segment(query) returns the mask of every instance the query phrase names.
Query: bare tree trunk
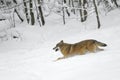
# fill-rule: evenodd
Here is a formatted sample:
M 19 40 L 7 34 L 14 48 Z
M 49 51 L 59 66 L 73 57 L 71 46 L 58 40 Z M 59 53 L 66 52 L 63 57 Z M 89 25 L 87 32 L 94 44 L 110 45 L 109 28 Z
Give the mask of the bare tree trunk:
M 34 0 L 35 7 L 36 7 L 37 19 L 40 26 L 41 28 L 41 24 L 40 17 L 37 5 L 36 0 Z
M 65 9 L 68 16 L 70 16 L 70 14 L 66 6 Z M 66 5 L 66 0 L 64 0 L 64 4 Z
M 120 7 L 119 6 L 116 0 L 112 0 L 116 6 L 116 7 Z
M 83 19 L 82 9 L 80 8 L 82 8 L 82 4 L 81 0 L 79 0 L 79 4 L 80 10 L 79 10 L 80 12 L 81 22 L 85 21 Z
M 75 1 L 71 0 L 73 9 L 72 10 L 75 15 L 74 3 L 74 2 Z
M 80 13 L 81 18 L 81 22 L 82 22 L 86 21 L 87 17 L 87 10 L 85 10 L 85 4 L 87 4 L 87 1 L 85 0 L 79 0 Z
M 69 5 L 71 8 L 71 0 L 69 0 Z
M 63 22 L 65 25 L 65 14 L 64 7 L 62 8 L 63 14 Z
M 26 0 L 23 0 L 24 5 L 25 9 L 24 7 L 26 16 L 27 22 L 28 24 L 29 22 L 29 18 L 28 11 L 27 7 Z
M 64 4 L 64 0 L 62 1 L 63 7 L 62 6 L 63 18 L 63 22 L 65 25 L 65 9 Z
M 20 16 L 18 11 L 17 10 L 16 8 L 14 11 L 17 15 L 21 21 L 22 23 L 24 21 L 21 16 Z M 17 1 L 15 0 L 12 1 L 16 4 L 17 4 Z
M 43 12 L 41 6 L 41 2 L 42 1 L 38 0 L 38 6 L 39 4 L 38 8 L 41 19 L 42 25 L 45 25 L 45 22 Z
M 34 25 L 35 24 L 35 20 L 33 10 L 32 12 L 33 8 L 32 0 L 30 0 L 29 7 L 30 5 L 30 11 L 31 21 L 31 25 Z
M 87 3 L 87 1 L 85 0 L 83 0 L 83 6 L 84 12 L 83 10 L 84 17 L 84 21 L 86 21 L 87 17 L 87 11 L 85 6 Z
M 17 1 L 15 0 L 12 1 L 17 4 Z
M 98 29 L 99 29 L 101 25 L 100 22 L 98 13 L 97 6 L 95 0 L 93 0 L 93 2 L 95 9 L 97 21 L 98 25 Z
M 22 23 L 24 20 L 22 18 L 19 14 L 17 10 L 15 8 L 15 12 L 21 21 Z

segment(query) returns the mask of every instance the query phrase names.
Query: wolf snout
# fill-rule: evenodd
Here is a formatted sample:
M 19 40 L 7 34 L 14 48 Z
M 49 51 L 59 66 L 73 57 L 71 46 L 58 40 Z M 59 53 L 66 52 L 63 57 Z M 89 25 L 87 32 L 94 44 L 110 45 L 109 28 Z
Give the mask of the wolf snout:
M 105 47 L 108 45 L 104 43 L 102 46 Z
M 57 51 L 60 50 L 56 47 L 54 47 L 53 50 Z

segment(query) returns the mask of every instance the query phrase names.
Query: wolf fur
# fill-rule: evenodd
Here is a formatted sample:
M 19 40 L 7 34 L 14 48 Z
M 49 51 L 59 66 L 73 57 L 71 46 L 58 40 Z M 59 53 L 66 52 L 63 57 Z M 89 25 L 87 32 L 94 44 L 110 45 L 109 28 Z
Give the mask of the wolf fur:
M 65 44 L 63 40 L 61 40 L 58 44 L 57 42 L 56 46 L 52 49 L 56 51 L 60 50 L 63 55 L 64 56 L 57 59 L 58 60 L 62 59 L 75 55 L 82 55 L 88 52 L 90 53 L 94 53 L 98 51 L 102 51 L 105 49 L 100 49 L 99 46 L 102 47 L 104 47 L 108 45 L 106 44 L 93 39 L 87 39 L 89 40 L 84 40 L 80 42 L 72 44 L 66 43 Z

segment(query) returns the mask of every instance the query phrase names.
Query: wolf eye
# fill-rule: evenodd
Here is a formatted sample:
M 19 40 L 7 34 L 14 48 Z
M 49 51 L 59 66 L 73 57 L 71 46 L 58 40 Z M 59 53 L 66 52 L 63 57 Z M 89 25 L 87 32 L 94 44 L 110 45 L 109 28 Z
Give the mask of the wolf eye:
M 55 51 L 58 51 L 59 49 L 57 47 Z

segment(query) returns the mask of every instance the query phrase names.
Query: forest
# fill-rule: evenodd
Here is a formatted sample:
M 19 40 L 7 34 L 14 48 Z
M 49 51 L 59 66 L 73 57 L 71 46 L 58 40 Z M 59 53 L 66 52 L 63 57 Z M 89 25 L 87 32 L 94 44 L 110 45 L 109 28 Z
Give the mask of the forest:
M 100 28 L 101 26 L 100 18 L 99 13 L 101 13 L 101 11 L 104 11 L 104 14 L 106 14 L 113 10 L 120 7 L 119 6 L 120 1 L 118 0 L 44 0 L 46 1 L 42 0 L 0 0 L 0 10 L 2 15 L 0 20 L 9 20 L 11 27 L 15 27 L 15 17 L 19 17 L 20 23 L 23 22 L 25 22 L 31 25 L 35 25 L 37 23 L 40 25 L 38 26 L 43 26 L 47 23 L 46 18 L 54 13 L 62 17 L 63 21 L 63 24 L 66 24 L 66 20 L 73 19 L 78 19 L 78 21 L 82 23 L 86 21 L 88 17 L 92 15 L 96 16 L 96 21 L 98 25 L 97 28 Z M 7 15 L 8 15 L 8 17 L 4 16 Z M 73 16 L 74 14 L 74 18 Z
M 120 80 L 120 44 L 119 46 L 120 40 L 120 0 L 0 0 L 0 14 L 1 12 L 0 19 L 0 80 Z M 85 50 L 85 55 L 77 55 L 64 58 L 64 54 L 60 50 L 62 49 L 69 53 L 72 52 L 73 47 L 70 47 L 74 44 L 76 44 L 84 40 L 89 40 L 95 41 L 102 42 L 104 47 L 100 47 L 99 51 L 89 52 L 91 51 Z M 65 43 L 70 45 L 66 48 L 61 47 L 57 47 L 58 43 Z M 85 46 L 81 46 L 87 49 L 89 49 Z M 90 45 L 93 43 L 89 43 L 88 47 Z M 97 42 L 93 42 L 94 45 Z M 58 50 L 57 52 L 54 50 Z

